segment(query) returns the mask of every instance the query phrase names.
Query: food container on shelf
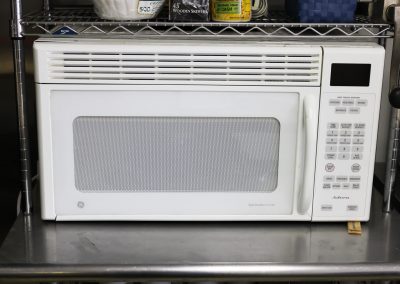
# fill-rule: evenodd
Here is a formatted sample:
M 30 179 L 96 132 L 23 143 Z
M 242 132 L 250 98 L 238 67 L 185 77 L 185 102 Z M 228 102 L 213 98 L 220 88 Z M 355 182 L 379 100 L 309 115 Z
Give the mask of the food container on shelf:
M 268 10 L 268 4 L 267 0 L 252 0 L 252 5 L 251 14 L 252 12 L 251 18 L 254 19 L 259 19 L 263 17 L 267 16 Z
M 210 7 L 209 0 L 170 0 L 169 5 L 169 19 L 172 21 L 181 21 L 206 22 L 210 20 Z
M 154 18 L 158 15 L 162 8 L 164 4 L 165 0 L 93 0 L 95 11 L 98 15 L 100 17 L 104 19 L 115 20 L 135 20 L 150 19 Z
M 226 22 L 246 22 L 250 21 L 251 17 L 251 13 L 252 5 L 251 0 L 211 0 L 211 13 L 213 21 Z
M 356 8 L 357 6 L 357 0 L 286 0 L 286 9 L 289 15 L 295 17 L 298 21 L 302 22 L 313 23 L 337 23 L 354 22 Z

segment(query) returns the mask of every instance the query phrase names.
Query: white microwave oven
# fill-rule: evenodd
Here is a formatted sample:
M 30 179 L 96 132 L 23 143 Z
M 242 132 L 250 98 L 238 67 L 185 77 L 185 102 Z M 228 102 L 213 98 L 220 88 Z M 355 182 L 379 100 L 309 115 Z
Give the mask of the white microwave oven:
M 367 221 L 369 217 L 385 50 L 375 43 L 330 43 L 294 42 L 290 43 L 177 40 L 154 41 L 150 40 L 38 39 L 34 45 L 40 158 L 42 218 L 48 220 L 234 220 L 347 221 L 352 220 Z

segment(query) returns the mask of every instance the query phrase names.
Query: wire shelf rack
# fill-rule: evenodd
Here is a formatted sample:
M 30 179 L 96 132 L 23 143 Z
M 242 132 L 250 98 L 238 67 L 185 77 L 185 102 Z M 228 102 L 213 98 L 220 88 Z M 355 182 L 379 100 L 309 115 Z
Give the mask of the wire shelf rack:
M 24 16 L 21 23 L 24 29 L 24 36 L 97 37 L 208 37 L 233 38 L 290 38 L 294 37 L 309 38 L 386 38 L 392 37 L 392 26 L 384 23 L 377 23 L 369 21 L 366 17 L 357 17 L 355 23 L 341 24 L 303 23 L 298 23 L 283 13 L 274 13 L 260 20 L 254 22 L 240 23 L 204 22 L 170 22 L 166 17 L 155 20 L 133 21 L 113 21 L 100 19 L 91 8 L 57 8 L 50 11 L 39 11 Z

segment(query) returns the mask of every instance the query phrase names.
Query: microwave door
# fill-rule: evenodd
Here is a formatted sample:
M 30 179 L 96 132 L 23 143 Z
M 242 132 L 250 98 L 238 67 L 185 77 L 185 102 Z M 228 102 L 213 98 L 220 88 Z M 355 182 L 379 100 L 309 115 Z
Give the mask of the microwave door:
M 42 109 L 47 107 L 51 123 L 50 140 L 52 152 L 51 162 L 53 170 L 51 180 L 54 198 L 54 214 L 58 220 L 283 220 L 311 219 L 308 213 L 311 204 L 314 168 L 306 166 L 304 152 L 310 154 L 317 140 L 313 131 L 318 115 L 318 88 L 272 87 L 152 86 L 135 86 L 133 91 L 130 86 L 68 86 L 62 85 L 43 91 L 39 99 Z M 47 187 L 43 190 L 46 196 L 52 189 Z M 43 128 L 41 138 L 45 137 L 47 131 Z M 301 178 L 305 173 L 312 178 Z

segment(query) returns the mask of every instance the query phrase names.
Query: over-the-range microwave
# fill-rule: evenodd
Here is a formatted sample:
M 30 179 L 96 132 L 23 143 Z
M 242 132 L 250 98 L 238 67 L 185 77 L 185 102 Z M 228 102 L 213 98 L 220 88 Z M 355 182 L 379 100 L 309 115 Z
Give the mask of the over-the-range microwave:
M 369 217 L 385 50 L 375 43 L 249 42 L 174 40 L 39 39 L 34 45 L 38 116 L 41 184 L 42 219 L 51 220 L 215 220 L 367 221 Z

